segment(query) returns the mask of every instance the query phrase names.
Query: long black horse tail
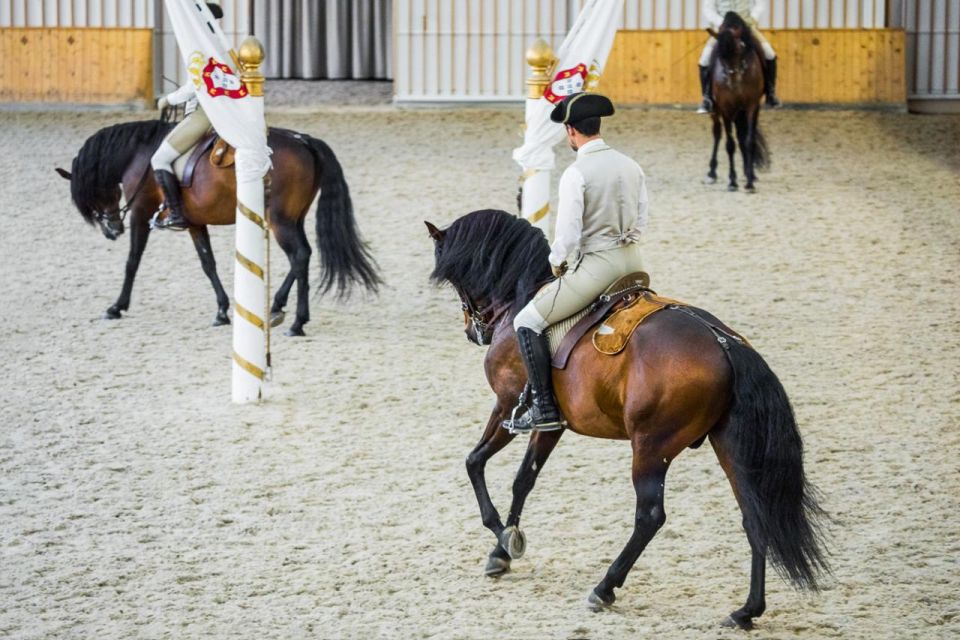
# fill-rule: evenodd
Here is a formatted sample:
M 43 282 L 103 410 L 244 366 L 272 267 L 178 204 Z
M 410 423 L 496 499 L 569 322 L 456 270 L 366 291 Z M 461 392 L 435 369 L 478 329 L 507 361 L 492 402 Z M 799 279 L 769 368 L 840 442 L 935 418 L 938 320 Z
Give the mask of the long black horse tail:
M 755 123 L 753 149 L 754 166 L 758 169 L 765 169 L 770 167 L 770 154 L 766 139 L 759 125 L 759 113 Z
M 819 576 L 829 572 L 824 549 L 822 523 L 827 516 L 818 503 L 816 490 L 807 481 L 803 466 L 803 445 L 792 408 L 782 384 L 761 356 L 749 346 L 732 343 L 728 353 L 734 371 L 733 398 L 727 427 L 730 431 L 729 448 L 733 458 L 736 486 L 748 534 L 766 551 L 774 568 L 797 587 L 817 591 Z
M 360 238 L 354 214 L 352 202 L 342 168 L 334 153 L 326 143 L 313 137 L 304 136 L 317 159 L 321 191 L 316 214 L 317 243 L 320 255 L 321 276 L 319 288 L 321 294 L 326 293 L 336 285 L 338 299 L 348 297 L 354 284 L 362 284 L 368 291 L 377 292 L 383 282 L 378 272 L 379 267 L 370 253 L 368 245 Z

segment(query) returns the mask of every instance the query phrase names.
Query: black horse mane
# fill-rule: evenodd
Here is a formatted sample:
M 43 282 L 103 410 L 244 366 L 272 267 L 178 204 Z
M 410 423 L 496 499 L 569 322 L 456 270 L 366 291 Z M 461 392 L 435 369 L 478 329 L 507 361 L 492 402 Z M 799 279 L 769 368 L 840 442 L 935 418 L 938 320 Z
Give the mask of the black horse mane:
M 758 47 L 752 36 L 752 31 L 740 15 L 735 12 L 731 11 L 726 13 L 717 35 L 718 46 L 717 51 L 719 58 L 723 60 L 731 60 L 736 54 L 736 39 L 733 34 L 734 30 L 739 30 L 744 44 L 745 52 L 756 51 Z
M 125 171 L 140 148 L 146 145 L 152 152 L 171 128 L 171 124 L 158 120 L 151 120 L 117 124 L 100 130 L 86 140 L 72 164 L 71 195 L 74 203 L 88 224 L 94 224 L 95 207 L 99 199 L 119 184 Z
M 495 306 L 508 305 L 517 309 L 528 303 L 540 287 L 551 278 L 548 257 L 550 249 L 543 232 L 524 220 L 504 211 L 487 209 L 470 212 L 458 219 L 447 228 L 437 248 L 436 265 L 430 280 L 436 284 L 448 282 L 477 297 L 488 301 Z

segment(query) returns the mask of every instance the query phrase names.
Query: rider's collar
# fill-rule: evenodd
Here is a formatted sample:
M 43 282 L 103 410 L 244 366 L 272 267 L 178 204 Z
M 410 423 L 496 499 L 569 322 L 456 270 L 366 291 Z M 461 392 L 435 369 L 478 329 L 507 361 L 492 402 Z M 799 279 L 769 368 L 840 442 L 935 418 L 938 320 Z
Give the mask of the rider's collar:
M 601 150 L 607 146 L 601 137 L 590 141 L 580 146 L 577 152 L 578 157 L 583 154 Z

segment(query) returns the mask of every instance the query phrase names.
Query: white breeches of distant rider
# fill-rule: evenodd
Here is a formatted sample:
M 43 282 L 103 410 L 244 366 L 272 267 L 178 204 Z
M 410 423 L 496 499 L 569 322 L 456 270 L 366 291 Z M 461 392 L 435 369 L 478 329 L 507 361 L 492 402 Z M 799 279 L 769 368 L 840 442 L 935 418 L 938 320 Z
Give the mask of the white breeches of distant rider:
M 612 284 L 621 277 L 643 269 L 639 244 L 632 243 L 622 247 L 586 254 L 574 269 L 541 288 L 530 303 L 525 306 L 514 319 L 514 328 L 526 327 L 540 334 L 548 327 L 577 313 L 589 305 Z
M 776 55 L 771 45 L 757 29 L 751 28 L 753 36 L 761 47 L 765 59 L 769 61 L 774 59 Z M 717 42 L 715 38 L 710 37 L 705 45 L 698 62 L 701 67 L 709 66 Z
M 211 123 L 203 110 L 198 108 L 187 116 L 168 134 L 151 158 L 151 165 L 154 171 L 163 170 L 174 173 L 173 163 L 182 155 L 188 151 L 204 137 L 211 127 Z

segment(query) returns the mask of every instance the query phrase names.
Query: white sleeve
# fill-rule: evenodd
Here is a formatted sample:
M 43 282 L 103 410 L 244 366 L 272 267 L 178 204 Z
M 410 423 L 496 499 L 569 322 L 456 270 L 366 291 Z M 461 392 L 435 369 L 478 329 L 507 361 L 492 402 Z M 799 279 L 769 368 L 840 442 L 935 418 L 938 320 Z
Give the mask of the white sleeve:
M 550 263 L 554 266 L 560 266 L 574 250 L 579 248 L 583 227 L 584 193 L 585 181 L 581 172 L 571 165 L 563 173 L 559 182 L 559 196 L 556 235 L 549 258 Z
M 638 164 L 640 185 L 639 188 L 639 202 L 638 213 L 635 228 L 638 231 L 643 232 L 647 226 L 648 220 L 648 196 L 645 181 L 645 174 Z
M 168 104 L 174 106 L 182 104 L 188 101 L 195 96 L 196 92 L 192 82 L 189 82 L 166 96 Z
M 765 0 L 753 0 L 752 7 L 750 13 L 751 16 L 755 22 L 759 22 L 760 17 L 765 13 L 767 1 Z
M 704 0 L 702 7 L 702 14 L 707 23 L 717 29 L 722 24 L 723 17 L 717 12 L 715 2 L 714 0 Z

